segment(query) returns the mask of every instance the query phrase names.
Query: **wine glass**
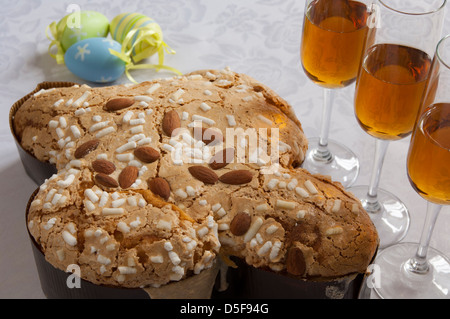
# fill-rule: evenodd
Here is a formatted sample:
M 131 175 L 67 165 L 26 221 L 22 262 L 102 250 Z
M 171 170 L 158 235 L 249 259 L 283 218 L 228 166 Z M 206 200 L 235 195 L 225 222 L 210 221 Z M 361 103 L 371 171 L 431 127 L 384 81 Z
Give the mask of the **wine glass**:
M 366 22 L 369 16 L 368 5 L 370 1 L 360 0 L 356 1 L 348 0 L 306 0 L 301 46 L 300 50 L 302 66 L 307 76 L 316 84 L 323 87 L 324 101 L 320 137 L 314 138 L 308 138 L 309 148 L 302 167 L 313 173 L 318 173 L 331 176 L 334 181 L 339 181 L 346 188 L 355 182 L 359 172 L 359 161 L 357 157 L 352 151 L 342 144 L 328 139 L 332 105 L 336 89 L 346 87 L 355 81 L 359 66 L 368 29 Z
M 365 50 L 355 86 L 355 114 L 358 122 L 365 132 L 374 137 L 376 142 L 375 157 L 369 186 L 357 186 L 347 189 L 359 198 L 375 225 L 380 236 L 380 249 L 403 240 L 409 228 L 410 218 L 408 209 L 397 196 L 378 187 L 385 155 L 390 141 L 401 139 L 411 135 L 417 116 L 436 45 L 440 38 L 443 24 L 445 0 L 428 0 L 424 1 L 402 0 L 378 0 L 373 5 L 373 22 L 368 34 Z
M 450 205 L 450 59 L 450 35 L 441 40 L 437 47 L 422 107 L 424 113 L 420 116 L 411 139 L 408 153 L 407 166 L 408 177 L 413 189 L 427 201 L 427 213 L 419 244 L 413 243 L 400 243 L 384 249 L 377 257 L 374 262 L 378 267 L 379 284 L 374 286 L 374 290 L 380 298 L 418 298 L 423 299 L 434 298 L 450 298 L 450 260 L 440 252 L 429 246 L 431 236 L 439 213 L 443 205 Z

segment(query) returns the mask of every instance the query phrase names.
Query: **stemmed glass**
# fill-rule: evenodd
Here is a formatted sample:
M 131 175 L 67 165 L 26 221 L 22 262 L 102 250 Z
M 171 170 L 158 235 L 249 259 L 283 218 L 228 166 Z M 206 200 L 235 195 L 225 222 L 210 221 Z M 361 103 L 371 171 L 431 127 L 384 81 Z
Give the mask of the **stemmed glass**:
M 390 141 L 403 139 L 411 134 L 416 120 L 435 48 L 441 36 L 444 13 L 445 0 L 414 1 L 410 0 L 378 0 L 373 6 L 373 22 L 368 34 L 365 50 L 355 86 L 355 115 L 362 129 L 376 139 L 375 157 L 369 186 L 357 186 L 347 189 L 359 198 L 375 225 L 380 237 L 380 248 L 399 242 L 404 238 L 409 227 L 410 219 L 408 210 L 401 200 L 391 193 L 378 187 L 385 155 Z
M 427 214 L 419 244 L 411 243 L 400 243 L 384 249 L 375 260 L 374 264 L 378 266 L 377 274 L 379 282 L 374 289 L 380 298 L 450 298 L 450 260 L 437 250 L 429 247 L 430 239 L 440 210 L 443 205 L 450 205 L 450 57 L 450 35 L 441 40 L 437 47 L 422 107 L 424 112 L 419 118 L 410 142 L 407 163 L 408 178 L 412 186 L 417 193 L 427 200 Z
M 302 167 L 313 173 L 318 173 L 331 176 L 334 181 L 339 181 L 346 188 L 355 182 L 359 172 L 359 161 L 356 155 L 349 149 L 340 143 L 328 139 L 332 106 L 335 93 L 335 89 L 346 87 L 355 81 L 359 66 L 368 29 L 366 23 L 369 16 L 368 5 L 369 1 L 360 0 L 356 1 L 348 0 L 306 0 L 301 46 L 301 58 L 302 66 L 307 76 L 316 84 L 323 87 L 324 99 L 320 137 L 316 138 L 308 138 L 309 148 Z

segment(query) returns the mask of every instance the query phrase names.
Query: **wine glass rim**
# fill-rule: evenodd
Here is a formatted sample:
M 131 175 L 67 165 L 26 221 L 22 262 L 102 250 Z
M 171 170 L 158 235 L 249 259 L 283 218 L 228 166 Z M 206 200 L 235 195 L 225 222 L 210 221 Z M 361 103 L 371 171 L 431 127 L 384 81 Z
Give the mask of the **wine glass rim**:
M 414 16 L 415 15 L 423 15 L 432 14 L 438 12 L 444 8 L 447 1 L 448 0 L 442 0 L 442 4 L 437 8 L 436 9 L 424 12 L 418 12 L 420 13 L 414 12 L 408 12 L 397 9 L 387 4 L 386 5 L 386 0 L 379 0 L 380 3 L 385 7 L 393 11 L 401 14 Z
M 431 136 L 423 130 L 423 126 L 425 123 L 426 119 L 430 117 L 432 113 L 436 112 L 443 104 L 449 104 L 447 103 L 436 103 L 438 104 L 434 104 L 420 116 L 420 118 L 418 122 L 418 129 L 419 129 L 430 139 L 433 144 L 439 147 L 448 151 L 450 151 L 450 150 L 447 146 L 443 145 L 437 141 Z
M 446 68 L 450 69 L 450 64 L 449 66 L 450 61 L 444 61 L 443 57 L 440 53 L 440 51 L 442 43 L 449 39 L 450 39 L 450 34 L 448 34 L 439 41 L 436 47 L 436 55 L 439 60 Z

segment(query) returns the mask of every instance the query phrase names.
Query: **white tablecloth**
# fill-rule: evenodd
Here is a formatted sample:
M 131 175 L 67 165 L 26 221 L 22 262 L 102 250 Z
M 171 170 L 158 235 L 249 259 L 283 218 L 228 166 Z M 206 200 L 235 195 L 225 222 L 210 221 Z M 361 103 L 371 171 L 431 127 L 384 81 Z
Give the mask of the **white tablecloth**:
M 307 79 L 301 68 L 299 50 L 304 7 L 304 1 L 288 0 L 261 0 L 253 1 L 231 0 L 175 0 L 129 1 L 109 0 L 95 1 L 77 0 L 76 4 L 83 10 L 99 11 L 110 19 L 123 12 L 139 12 L 154 18 L 162 27 L 166 42 L 178 53 L 166 57 L 166 63 L 185 73 L 199 69 L 211 68 L 218 69 L 228 66 L 234 71 L 248 74 L 272 88 L 293 106 L 308 136 L 317 136 L 321 120 L 322 102 L 322 90 Z M 26 230 L 24 212 L 29 196 L 37 187 L 24 171 L 9 128 L 8 117 L 11 105 L 34 88 L 40 81 L 68 81 L 83 82 L 70 73 L 65 66 L 57 64 L 47 53 L 48 41 L 45 35 L 46 26 L 66 15 L 66 10 L 73 1 L 27 0 L 0 0 L 0 110 L 1 114 L 0 135 L 0 298 L 44 298 L 40 285 Z M 358 155 L 362 164 L 357 184 L 368 184 L 374 152 L 374 141 L 357 124 L 353 111 L 354 85 L 338 91 L 333 111 L 330 138 L 342 141 Z M 409 139 L 390 143 L 382 174 L 380 187 L 395 193 L 409 207 L 412 219 L 410 229 L 404 241 L 418 242 L 425 215 L 425 202 L 411 187 L 406 175 L 405 160 Z M 439 217 L 431 244 L 450 257 L 450 208 L 445 208 Z M 134 71 L 133 75 L 139 81 L 167 76 L 167 72 L 159 74 L 150 71 Z M 446 14 L 444 34 L 450 33 L 450 14 Z M 116 83 L 127 83 L 128 79 L 124 76 Z

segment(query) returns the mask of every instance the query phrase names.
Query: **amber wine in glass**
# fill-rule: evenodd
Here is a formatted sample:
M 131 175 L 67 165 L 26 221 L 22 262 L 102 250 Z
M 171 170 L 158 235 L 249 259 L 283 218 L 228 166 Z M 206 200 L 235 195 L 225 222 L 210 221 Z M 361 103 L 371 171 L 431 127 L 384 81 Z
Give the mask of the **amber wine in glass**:
M 450 34 L 441 40 L 437 45 L 426 83 L 424 93 L 410 142 L 406 164 L 408 178 L 413 189 L 427 201 L 427 208 L 419 243 L 403 242 L 389 246 L 379 252 L 370 268 L 372 272 L 369 276 L 371 280 L 366 281 L 361 290 L 360 298 L 407 299 L 423 299 L 450 298 L 450 259 L 439 251 L 430 246 L 430 240 L 442 205 L 450 205 L 450 52 Z
M 320 138 L 309 138 L 309 148 L 303 167 L 313 173 L 318 173 L 331 176 L 333 180 L 341 182 L 345 187 L 350 186 L 356 179 L 359 172 L 359 161 L 355 154 L 345 146 L 337 142 L 328 139 L 332 104 L 334 95 L 334 89 L 346 87 L 355 81 L 359 66 L 368 30 L 366 23 L 369 15 L 368 7 L 364 1 L 340 0 L 308 0 L 306 4 L 300 53 L 303 70 L 310 80 L 324 88 L 324 102 Z
M 448 103 L 437 103 L 430 106 L 423 121 L 418 128 L 412 140 L 407 163 L 408 177 L 413 188 L 425 199 L 431 202 L 442 205 L 450 205 L 450 102 Z
M 333 89 L 347 86 L 355 81 L 367 32 L 366 22 L 367 18 L 367 8 L 365 4 L 357 1 L 345 1 L 341 0 L 327 1 L 316 0 L 311 2 L 307 8 L 304 22 L 303 37 L 301 48 L 302 65 L 305 72 L 310 79 L 320 86 Z
M 356 87 L 355 104 L 355 112 L 358 122 L 367 133 L 377 138 L 389 140 L 397 140 L 408 136 L 412 131 L 419 108 L 427 77 L 431 63 L 431 59 L 428 54 L 418 49 L 406 46 L 394 44 L 377 44 L 369 49 L 364 59 L 359 80 Z
M 410 299 L 415 298 L 424 299 L 437 298 L 448 299 L 450 295 L 450 261 L 447 256 L 428 245 L 442 205 L 450 205 L 450 102 L 436 103 L 428 107 L 419 120 L 414 133 L 412 137 L 408 154 L 407 167 L 408 177 L 413 188 L 417 193 L 427 200 L 427 214 L 425 220 L 420 243 L 401 243 L 390 246 L 381 252 L 374 262 L 379 268 L 380 285 L 374 289 L 376 293 L 380 298 L 399 298 Z
M 374 223 L 380 236 L 380 248 L 384 248 L 402 240 L 409 229 L 410 217 L 408 209 L 400 199 L 390 192 L 378 187 L 383 163 L 389 142 L 406 138 L 413 130 L 421 104 L 431 65 L 431 59 L 441 35 L 444 13 L 443 8 L 446 0 L 429 0 L 420 2 L 411 0 L 379 0 L 374 3 L 373 10 L 374 23 L 369 33 L 355 87 L 355 96 L 354 107 L 356 119 L 364 131 L 375 138 L 376 143 L 374 164 L 369 185 L 352 187 L 348 190 L 358 197 Z

